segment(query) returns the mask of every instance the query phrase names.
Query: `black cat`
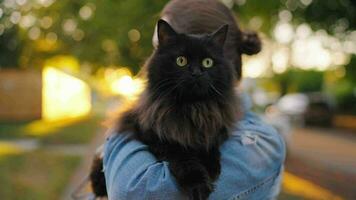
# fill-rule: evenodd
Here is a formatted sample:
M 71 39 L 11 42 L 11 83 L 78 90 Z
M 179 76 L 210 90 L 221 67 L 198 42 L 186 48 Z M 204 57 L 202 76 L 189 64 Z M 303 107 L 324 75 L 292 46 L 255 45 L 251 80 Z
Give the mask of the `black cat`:
M 234 89 L 234 69 L 224 57 L 223 48 L 228 29 L 226 24 L 213 33 L 206 35 L 190 35 L 177 33 L 167 22 L 160 20 L 157 27 L 159 46 L 148 61 L 144 69 L 147 73 L 148 85 L 136 104 L 129 110 L 122 114 L 118 122 L 118 133 L 129 131 L 133 132 L 136 139 L 148 145 L 150 151 L 155 155 L 158 160 L 164 160 L 169 162 L 169 169 L 176 179 L 182 191 L 191 199 L 197 200 L 206 199 L 213 190 L 213 183 L 220 174 L 220 155 L 219 148 L 222 142 L 228 138 L 230 128 L 237 119 L 239 111 L 238 102 Z M 93 165 L 91 176 L 93 188 L 97 196 L 106 196 L 105 181 L 102 170 L 102 160 L 96 158 Z

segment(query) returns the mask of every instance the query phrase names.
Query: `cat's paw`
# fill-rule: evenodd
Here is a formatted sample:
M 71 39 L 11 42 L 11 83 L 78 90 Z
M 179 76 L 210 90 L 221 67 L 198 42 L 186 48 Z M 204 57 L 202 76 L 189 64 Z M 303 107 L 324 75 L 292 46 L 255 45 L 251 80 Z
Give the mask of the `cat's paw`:
M 201 157 L 199 157 L 204 166 L 205 166 L 211 180 L 214 181 L 219 177 L 221 171 L 220 158 L 220 153 L 219 149 L 215 148 L 208 153 L 204 153 L 199 156 Z
M 191 166 L 189 173 L 185 176 L 186 183 L 185 181 L 184 189 L 188 194 L 190 200 L 206 200 L 209 196 L 213 189 L 214 188 L 210 177 L 208 172 L 205 167 L 199 167 L 195 165 Z
M 190 187 L 190 188 L 187 189 L 189 200 L 204 200 L 208 199 L 208 198 L 210 194 L 213 190 L 213 184 L 209 182 L 205 182 L 205 183 L 198 184 Z
M 205 182 L 210 182 L 210 179 L 209 174 L 206 168 L 206 167 L 195 161 L 187 161 L 183 162 L 173 163 L 169 166 L 174 175 L 177 179 L 178 183 L 183 187 L 189 187 L 197 185 L 207 183 Z
M 195 160 L 185 160 L 187 161 L 171 162 L 170 164 L 170 168 L 172 172 L 176 178 L 183 191 L 187 194 L 190 200 L 206 200 L 210 194 L 213 190 L 213 186 L 212 181 L 207 170 L 205 166 Z
M 211 164 L 206 166 L 210 179 L 214 181 L 218 178 L 221 172 L 221 166 L 219 162 L 211 162 L 213 163 L 209 163 Z

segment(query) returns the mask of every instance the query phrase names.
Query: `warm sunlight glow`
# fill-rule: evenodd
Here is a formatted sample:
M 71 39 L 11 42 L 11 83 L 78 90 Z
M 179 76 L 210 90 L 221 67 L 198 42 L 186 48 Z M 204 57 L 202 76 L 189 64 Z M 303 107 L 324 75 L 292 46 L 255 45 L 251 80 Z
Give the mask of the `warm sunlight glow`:
M 286 172 L 282 175 L 284 176 L 283 185 L 283 190 L 288 193 L 297 195 L 305 197 L 305 199 L 310 199 L 321 200 L 325 199 L 336 200 L 342 200 L 342 198 L 331 193 L 327 190 L 308 181 L 300 178 L 294 175 L 287 172 Z
M 111 94 L 118 95 L 125 97 L 130 99 L 135 98 L 142 92 L 144 88 L 144 84 L 143 80 L 137 77 L 134 77 L 129 69 L 125 67 L 110 67 L 103 70 L 103 71 L 105 83 L 108 87 Z
M 79 118 L 68 118 L 54 121 L 50 121 L 45 119 L 37 120 L 33 121 L 25 126 L 24 128 L 25 132 L 29 135 L 38 137 L 39 136 L 44 136 L 52 133 L 59 130 L 64 127 L 66 127 L 73 124 L 81 121 L 82 120 L 86 119 L 85 117 L 81 117 Z
M 54 67 L 61 70 L 65 72 L 74 73 L 78 73 L 80 68 L 79 62 L 75 57 L 68 55 L 58 55 L 46 60 L 45 65 L 45 66 L 49 66 Z M 55 36 L 53 35 L 48 38 L 50 39 L 54 39 Z M 51 38 L 52 37 L 54 38 Z
M 263 72 L 264 69 L 263 64 L 264 66 L 263 60 L 259 59 L 249 59 L 244 65 L 243 70 L 243 74 L 245 77 L 256 78 L 261 76 Z
M 325 70 L 329 67 L 332 62 L 330 52 L 326 49 L 323 46 L 321 41 L 317 36 L 313 36 L 306 39 L 298 39 L 293 42 L 292 49 L 292 61 L 293 65 L 299 67 L 303 69 L 312 69 Z
M 273 53 L 272 57 L 273 71 L 277 73 L 282 73 L 287 70 L 288 65 L 288 61 L 289 57 L 288 50 L 287 48 L 280 48 Z
M 126 75 L 125 75 L 112 82 L 111 87 L 112 91 L 116 94 L 122 95 L 129 98 L 137 96 L 143 89 L 143 84 L 141 80 L 139 79 L 135 79 L 130 76 Z
M 308 24 L 303 23 L 297 26 L 293 26 L 288 20 L 280 20 L 276 25 L 273 32 L 274 37 L 280 47 L 270 49 L 272 48 L 266 47 L 273 53 L 271 58 L 273 70 L 276 73 L 283 73 L 288 68 L 292 66 L 306 70 L 317 70 L 324 71 L 332 68 L 336 66 L 344 65 L 348 63 L 348 56 L 345 52 L 351 53 L 353 48 L 356 48 L 351 37 L 343 42 L 336 37 L 329 35 L 326 31 L 321 29 L 314 31 L 312 29 Z M 258 72 L 253 72 L 251 73 L 255 74 Z M 263 48 L 266 48 L 265 44 Z
M 268 74 L 270 70 L 270 62 L 271 64 L 270 58 L 271 60 L 270 52 L 266 50 L 268 48 L 264 48 L 258 55 L 250 57 L 243 57 L 242 63 L 243 63 L 242 69 L 244 73 L 242 73 L 244 77 L 253 78 L 264 76 Z M 266 46 L 270 46 L 271 44 L 265 41 L 264 45 Z
M 294 36 L 294 32 L 293 27 L 290 23 L 280 22 L 276 24 L 276 26 L 273 33 L 274 33 L 274 36 L 277 41 L 283 44 L 288 43 L 292 40 Z
M 11 144 L 13 143 L 5 142 L 1 142 L 0 140 L 0 156 L 11 155 L 15 154 L 19 154 L 23 152 L 23 150 L 17 145 Z
M 42 119 L 47 120 L 58 120 L 68 118 L 75 118 L 87 115 L 91 109 L 91 94 L 89 86 L 84 82 L 57 69 L 50 67 L 46 67 L 43 72 L 42 105 Z

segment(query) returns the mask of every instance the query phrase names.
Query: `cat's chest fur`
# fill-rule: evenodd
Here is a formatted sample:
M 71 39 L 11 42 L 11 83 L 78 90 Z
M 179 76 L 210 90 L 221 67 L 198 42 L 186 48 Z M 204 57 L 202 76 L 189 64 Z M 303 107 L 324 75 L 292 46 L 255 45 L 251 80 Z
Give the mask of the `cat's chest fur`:
M 182 104 L 172 104 L 171 102 L 158 101 L 154 102 L 141 102 L 136 108 L 137 124 L 142 132 L 141 134 L 153 134 L 160 140 L 179 144 L 180 146 L 193 147 L 208 148 L 213 145 L 217 145 L 222 140 L 227 138 L 229 130 L 237 117 L 237 110 L 236 108 L 237 102 L 233 103 L 223 103 L 216 101 L 204 101 Z

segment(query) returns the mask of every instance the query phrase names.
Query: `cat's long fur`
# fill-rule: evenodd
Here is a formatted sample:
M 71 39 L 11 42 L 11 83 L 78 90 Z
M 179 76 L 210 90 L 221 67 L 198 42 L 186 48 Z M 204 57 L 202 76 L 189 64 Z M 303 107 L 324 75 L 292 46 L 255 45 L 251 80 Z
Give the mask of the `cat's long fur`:
M 220 174 L 220 157 L 219 146 L 227 139 L 230 130 L 237 119 L 239 111 L 238 102 L 234 89 L 235 78 L 233 68 L 223 57 L 222 48 L 227 31 L 227 26 L 221 28 L 213 34 L 208 36 L 189 36 L 178 34 L 164 21 L 160 19 L 158 26 L 161 45 L 149 60 L 146 68 L 148 72 L 148 86 L 134 106 L 120 116 L 117 126 L 117 132 L 121 133 L 129 131 L 134 133 L 136 139 L 148 145 L 150 151 L 155 155 L 158 160 L 168 160 L 170 170 L 175 177 L 183 192 L 191 199 L 206 199 L 213 190 L 213 183 Z M 167 80 L 162 77 L 162 73 L 169 76 L 173 73 L 182 73 L 182 78 L 191 72 L 161 72 L 172 69 L 154 68 L 158 65 L 170 67 L 168 63 L 161 63 L 169 57 L 162 57 L 161 52 L 172 47 L 170 36 L 186 41 L 189 51 L 197 57 L 204 57 L 205 54 L 199 55 L 201 49 L 205 45 L 211 49 L 209 53 L 215 56 L 218 67 L 209 72 L 210 76 L 200 82 L 209 84 L 208 86 L 202 85 L 201 89 L 195 89 L 196 85 L 184 87 L 178 82 L 174 82 L 173 78 Z M 104 191 L 99 188 L 106 184 L 102 180 L 103 172 L 96 168 L 91 174 L 94 191 Z M 196 47 L 195 42 L 202 47 Z M 187 69 L 177 69 L 182 71 Z
M 215 143 L 219 133 L 223 129 L 229 129 L 235 121 L 238 112 L 236 104 L 238 105 L 237 99 L 232 92 L 231 96 L 227 96 L 223 99 L 219 100 L 207 100 L 203 102 L 193 102 L 185 104 L 167 102 L 167 99 L 153 99 L 147 94 L 143 94 L 137 105 L 126 114 L 137 120 L 134 124 L 139 124 L 140 130 L 145 132 L 151 130 L 155 133 L 160 140 L 177 143 L 182 146 L 192 148 L 201 148 L 203 147 L 207 149 Z M 122 124 L 118 126 L 120 131 L 126 131 L 126 129 L 131 129 L 126 124 Z

